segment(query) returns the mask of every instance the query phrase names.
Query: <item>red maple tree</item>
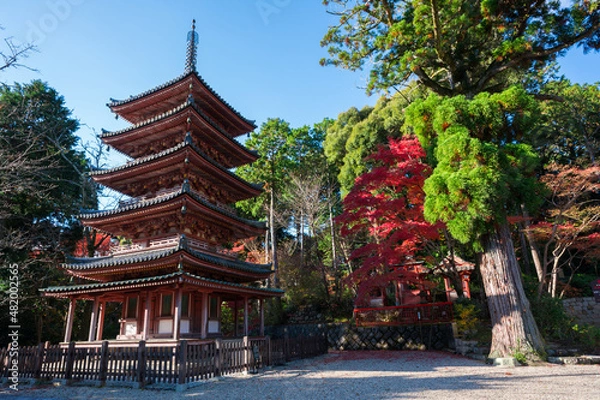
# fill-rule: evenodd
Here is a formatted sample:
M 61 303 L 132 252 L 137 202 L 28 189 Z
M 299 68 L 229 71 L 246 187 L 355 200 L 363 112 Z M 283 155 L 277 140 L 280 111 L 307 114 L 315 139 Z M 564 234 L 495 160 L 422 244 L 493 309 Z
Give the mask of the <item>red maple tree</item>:
M 111 236 L 105 233 L 90 229 L 85 229 L 84 232 L 83 238 L 76 243 L 73 253 L 74 257 L 106 256 L 110 254 Z
M 337 219 L 341 224 L 341 235 L 348 235 L 366 233 L 370 239 L 368 243 L 352 252 L 351 259 L 361 259 L 361 267 L 352 272 L 348 277 L 348 282 L 358 286 L 357 304 L 363 301 L 368 293 L 375 287 L 384 287 L 391 282 L 410 283 L 421 287 L 424 283 L 420 277 L 419 268 L 415 268 L 415 256 L 430 242 L 439 238 L 439 234 L 442 224 L 431 224 L 425 221 L 423 214 L 424 197 L 423 184 L 431 172 L 431 168 L 424 163 L 425 152 L 415 137 L 405 137 L 400 139 L 389 138 L 388 146 L 381 146 L 370 159 L 376 165 L 370 171 L 358 177 L 353 188 L 343 201 L 344 212 Z

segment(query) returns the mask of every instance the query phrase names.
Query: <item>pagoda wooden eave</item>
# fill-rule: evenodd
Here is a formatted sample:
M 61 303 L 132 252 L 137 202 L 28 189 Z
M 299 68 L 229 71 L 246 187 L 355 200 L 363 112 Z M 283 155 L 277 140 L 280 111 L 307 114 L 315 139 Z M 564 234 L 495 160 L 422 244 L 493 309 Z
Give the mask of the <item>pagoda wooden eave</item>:
M 180 285 L 184 286 L 188 285 L 200 291 L 227 293 L 258 298 L 280 297 L 285 293 L 281 290 L 277 289 L 255 287 L 234 283 L 204 278 L 182 271 L 178 271 L 171 274 L 119 281 L 96 283 L 82 284 L 70 286 L 58 286 L 45 288 L 40 290 L 44 296 L 60 298 L 70 298 L 88 299 L 105 294 L 115 294 L 121 292 L 126 292 L 158 289 L 165 287 Z
M 196 235 L 188 229 L 196 221 L 206 222 L 215 228 L 211 230 L 216 234 L 219 229 L 230 236 L 213 239 L 213 242 L 241 239 L 264 234 L 265 228 L 265 223 L 248 220 L 240 217 L 207 201 L 191 190 L 188 184 L 184 184 L 181 189 L 168 194 L 147 200 L 139 201 L 113 210 L 84 212 L 78 216 L 84 225 L 93 227 L 98 230 L 117 236 L 123 236 L 131 238 L 138 238 L 134 233 L 139 229 L 142 234 L 150 226 L 154 226 L 162 224 L 171 224 L 164 229 L 175 228 L 175 233 L 185 233 L 189 235 Z M 198 238 L 202 240 L 211 240 L 204 238 Z M 159 234 L 169 233 L 165 231 Z
M 162 273 L 170 273 L 181 270 L 191 273 L 201 271 L 203 276 L 213 276 L 220 280 L 248 283 L 268 278 L 272 273 L 270 264 L 255 264 L 224 258 L 194 250 L 187 245 L 187 241 L 184 239 L 175 247 L 160 250 L 140 251 L 135 253 L 96 258 L 70 258 L 69 262 L 61 265 L 70 275 L 84 279 L 104 282 L 112 280 L 111 277 L 125 275 L 140 277 L 148 276 L 156 271 L 165 271 Z
M 155 115 L 160 114 L 184 102 L 190 96 L 202 105 L 201 109 L 225 129 L 230 135 L 236 137 L 254 130 L 256 126 L 253 121 L 246 119 L 210 87 L 197 72 L 191 71 L 154 88 L 123 100 L 112 100 L 107 105 L 112 111 L 131 123 L 137 124 Z
M 166 138 L 177 141 L 182 141 L 185 134 L 191 132 L 196 143 L 203 142 L 220 153 L 228 155 L 219 160 L 226 168 L 232 168 L 254 162 L 258 157 L 257 153 L 248 149 L 231 136 L 204 114 L 193 101 L 187 100 L 164 113 L 118 131 L 104 131 L 100 136 L 104 143 L 114 148 L 125 155 L 135 158 L 149 150 L 156 152 L 166 149 L 158 147 L 161 142 L 165 143 L 164 147 L 170 147 Z M 156 149 L 147 149 L 153 142 Z
M 174 147 L 156 154 L 140 158 L 115 168 L 91 172 L 92 178 L 98 183 L 132 197 L 137 197 L 146 194 L 144 187 L 150 188 L 161 181 L 176 181 L 180 186 L 188 176 L 199 177 L 208 183 L 228 193 L 231 203 L 257 196 L 262 193 L 261 186 L 249 183 L 214 161 L 195 146 L 188 135 L 185 140 Z M 192 191 L 196 189 L 194 185 L 195 180 L 191 180 Z

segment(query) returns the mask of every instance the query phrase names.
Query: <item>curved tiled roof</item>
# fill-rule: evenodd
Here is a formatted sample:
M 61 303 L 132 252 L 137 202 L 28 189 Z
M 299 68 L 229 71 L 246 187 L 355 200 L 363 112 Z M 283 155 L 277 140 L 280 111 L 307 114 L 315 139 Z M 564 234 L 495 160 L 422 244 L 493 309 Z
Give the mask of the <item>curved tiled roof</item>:
M 234 283 L 210 279 L 198 276 L 182 271 L 178 271 L 171 274 L 126 280 L 100 283 L 81 284 L 70 286 L 58 286 L 39 289 L 42 293 L 50 295 L 55 294 L 76 294 L 84 292 L 97 291 L 106 291 L 116 288 L 121 287 L 125 289 L 142 285 L 153 284 L 156 286 L 163 284 L 169 284 L 180 279 L 191 281 L 189 282 L 203 283 L 207 286 L 219 286 L 227 288 L 240 289 L 253 292 L 263 293 L 266 295 L 279 296 L 284 293 L 281 289 L 261 288 Z
M 103 169 L 92 171 L 89 175 L 94 176 L 107 174 L 124 170 L 136 166 L 156 160 L 160 158 L 174 153 L 188 146 L 189 146 L 201 157 L 215 167 L 219 169 L 224 173 L 235 179 L 243 184 L 258 190 L 262 190 L 262 185 L 249 183 L 237 175 L 215 161 L 200 149 L 192 142 L 186 138 L 186 140 L 171 148 L 162 151 L 158 153 L 143 157 L 138 158 L 125 164 L 109 169 Z
M 132 131 L 141 127 L 147 126 L 172 116 L 189 107 L 191 107 L 207 122 L 215 129 L 222 134 L 235 145 L 252 155 L 258 156 L 258 152 L 247 148 L 228 133 L 208 116 L 197 106 L 193 100 L 187 99 L 184 103 L 166 112 L 154 117 L 129 126 L 117 131 L 109 131 L 103 130 L 99 138 L 106 138 L 113 137 Z
M 118 215 L 118 214 L 133 210 L 137 210 L 158 204 L 165 203 L 182 195 L 187 194 L 199 203 L 208 208 L 242 223 L 262 229 L 266 226 L 264 222 L 254 221 L 242 218 L 203 199 L 192 191 L 188 184 L 184 183 L 180 189 L 170 194 L 163 196 L 137 202 L 123 207 L 110 210 L 101 211 L 95 210 L 83 210 L 79 216 L 80 219 L 92 219 Z
M 255 128 L 256 128 L 255 122 L 244 117 L 215 91 L 196 71 L 191 71 L 189 72 L 185 72 L 181 75 L 173 79 L 137 95 L 131 96 L 127 99 L 122 100 L 110 99 L 111 101 L 106 105 L 109 107 L 115 107 L 123 105 L 154 93 L 187 78 L 191 75 L 195 75 L 197 79 L 201 82 L 203 86 L 207 88 L 211 94 L 232 111 L 241 119 Z
M 191 249 L 183 238 L 177 246 L 165 249 L 145 251 L 129 254 L 120 255 L 96 258 L 68 258 L 66 263 L 62 264 L 62 268 L 71 270 L 82 271 L 98 269 L 159 260 L 170 256 L 180 251 L 185 251 L 189 254 L 203 261 L 221 266 L 246 272 L 262 274 L 271 273 L 270 264 L 255 264 L 236 260 L 232 260 L 211 255 Z
M 147 251 L 131 254 L 116 255 L 101 257 L 67 257 L 66 260 L 68 262 L 61 265 L 64 269 L 82 270 L 87 270 L 112 266 L 117 266 L 135 263 L 153 261 L 172 255 L 179 249 L 175 247 L 173 248 Z

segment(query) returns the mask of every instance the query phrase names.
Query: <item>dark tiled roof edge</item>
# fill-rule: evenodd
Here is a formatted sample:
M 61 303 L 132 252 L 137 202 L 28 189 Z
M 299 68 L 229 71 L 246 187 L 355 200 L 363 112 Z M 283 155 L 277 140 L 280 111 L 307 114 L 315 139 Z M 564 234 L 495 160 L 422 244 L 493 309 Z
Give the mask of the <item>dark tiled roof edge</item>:
M 127 99 L 122 100 L 110 99 L 111 101 L 106 105 L 109 107 L 116 107 L 141 98 L 172 85 L 184 79 L 193 74 L 195 74 L 201 83 L 221 102 L 232 111 L 241 119 L 255 128 L 257 127 L 254 121 L 248 119 L 242 116 L 240 112 L 233 107 L 218 94 L 196 71 L 187 71 L 175 78 L 146 91 L 134 96 L 131 96 Z

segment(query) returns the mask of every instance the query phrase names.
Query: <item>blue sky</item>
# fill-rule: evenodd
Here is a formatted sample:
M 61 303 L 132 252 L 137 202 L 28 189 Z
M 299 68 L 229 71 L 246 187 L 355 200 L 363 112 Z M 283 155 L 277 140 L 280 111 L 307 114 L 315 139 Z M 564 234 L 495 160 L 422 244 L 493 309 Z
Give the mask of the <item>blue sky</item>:
M 16 42 L 35 41 L 40 52 L 30 56 L 25 63 L 39 72 L 22 69 L 11 69 L 0 74 L 0 81 L 8 83 L 42 79 L 64 96 L 67 105 L 84 126 L 79 133 L 84 141 L 90 139 L 92 128 L 99 132 L 101 128 L 113 130 L 127 126 L 124 121 L 116 120 L 105 105 L 110 98 L 121 99 L 152 88 L 181 74 L 184 70 L 186 37 L 194 17 L 200 37 L 197 70 L 215 90 L 247 118 L 256 120 L 259 125 L 270 117 L 281 117 L 295 127 L 320 121 L 326 117 L 334 117 L 353 106 L 360 107 L 376 102 L 377 96 L 367 96 L 364 91 L 366 72 L 353 73 L 332 67 L 320 67 L 318 61 L 327 53 L 318 45 L 329 24 L 335 23 L 335 18 L 327 14 L 320 0 L 128 0 L 29 0 L 11 1 L 5 0 L 0 3 L 0 24 L 5 28 L 0 37 L 12 36 Z M 573 81 L 582 83 L 600 81 L 600 56 L 596 54 L 582 55 L 581 50 L 573 50 L 561 63 L 563 73 Z

